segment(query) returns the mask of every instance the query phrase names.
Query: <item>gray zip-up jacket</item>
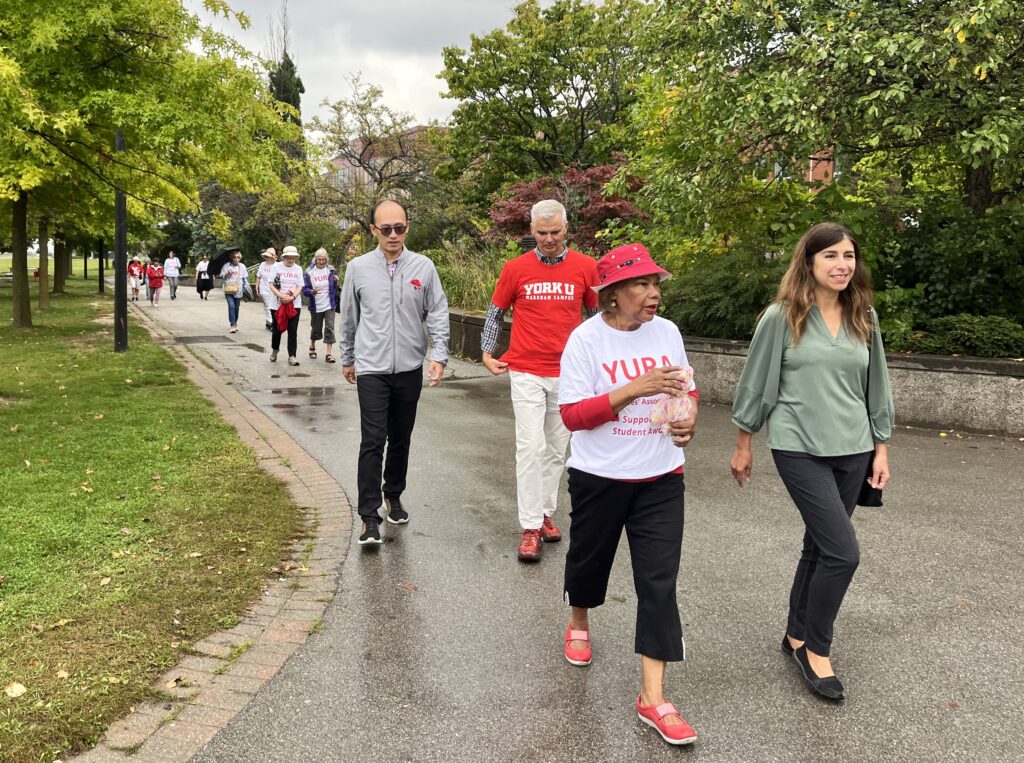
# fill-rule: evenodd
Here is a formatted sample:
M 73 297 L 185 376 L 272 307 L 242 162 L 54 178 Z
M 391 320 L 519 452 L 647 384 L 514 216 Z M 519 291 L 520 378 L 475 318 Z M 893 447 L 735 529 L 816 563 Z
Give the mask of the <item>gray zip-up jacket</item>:
M 433 262 L 424 256 L 406 249 L 400 255 L 394 276 L 390 278 L 384 253 L 378 248 L 355 258 L 347 264 L 341 297 L 340 359 L 343 367 L 355 365 L 356 374 L 388 374 L 405 372 L 421 367 L 427 350 L 427 331 L 431 339 L 430 359 L 445 364 L 448 358 L 449 316 L 447 299 Z

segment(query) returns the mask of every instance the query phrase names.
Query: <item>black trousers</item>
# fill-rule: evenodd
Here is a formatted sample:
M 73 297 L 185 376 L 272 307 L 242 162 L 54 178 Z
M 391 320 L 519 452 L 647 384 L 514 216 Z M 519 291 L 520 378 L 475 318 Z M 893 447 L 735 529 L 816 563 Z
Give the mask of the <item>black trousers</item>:
M 383 497 L 398 498 L 405 491 L 411 438 L 423 381 L 423 370 L 418 368 L 411 371 L 393 374 L 362 374 L 357 377 L 357 390 L 360 408 L 361 438 L 357 469 L 358 513 L 363 520 L 379 518 L 378 511 L 382 504 L 382 465 L 383 469 Z M 385 444 L 387 449 L 385 464 Z
M 634 651 L 650 658 L 667 661 L 680 661 L 686 656 L 676 595 L 676 585 L 680 560 L 684 521 L 684 479 L 682 474 L 668 474 L 650 482 L 622 482 L 570 468 L 568 486 L 571 501 L 570 522 L 570 545 L 566 556 L 565 593 L 568 603 L 573 607 L 594 608 L 604 603 L 610 574 L 621 533 L 625 529 L 629 545 L 637 604 Z
M 852 523 L 852 515 L 872 452 L 834 457 L 819 457 L 799 452 L 772 450 L 773 458 L 779 473 L 805 524 L 803 548 L 791 589 L 787 633 L 795 639 L 804 640 L 811 651 L 822 656 L 829 656 L 833 635 L 833 626 L 843 599 L 860 561 L 859 547 Z
M 297 351 L 297 334 L 301 313 L 301 309 L 297 309 L 296 314 L 289 319 L 287 326 L 287 354 L 289 358 L 295 358 Z M 281 307 L 279 307 L 274 313 L 272 324 L 271 348 L 275 351 L 279 351 L 282 333 L 277 322 L 277 314 Z

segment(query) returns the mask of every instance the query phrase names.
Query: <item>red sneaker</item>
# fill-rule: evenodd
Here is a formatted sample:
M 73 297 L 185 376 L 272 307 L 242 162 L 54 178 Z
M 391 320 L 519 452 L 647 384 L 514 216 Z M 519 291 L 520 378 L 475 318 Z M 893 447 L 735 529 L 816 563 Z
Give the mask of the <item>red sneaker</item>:
M 525 530 L 522 534 L 521 543 L 518 549 L 518 558 L 523 561 L 539 561 L 541 550 L 541 530 Z
M 641 702 L 641 696 L 637 696 L 636 709 L 640 720 L 655 729 L 666 742 L 673 745 L 683 745 L 693 743 L 697 738 L 696 732 L 681 716 L 672 703 L 666 702 L 659 705 L 643 706 Z M 670 725 L 665 723 L 665 718 L 674 715 L 679 718 L 682 723 Z
M 540 529 L 542 541 L 550 543 L 559 542 L 561 539 L 561 534 L 559 529 L 554 525 L 550 516 L 546 515 L 545 514 L 542 526 Z
M 592 649 L 590 643 L 589 634 L 589 630 L 574 630 L 568 624 L 564 638 L 564 654 L 567 661 L 571 664 L 577 666 L 588 666 L 592 661 Z M 569 645 L 571 641 L 585 641 L 587 645 L 583 648 L 573 648 Z

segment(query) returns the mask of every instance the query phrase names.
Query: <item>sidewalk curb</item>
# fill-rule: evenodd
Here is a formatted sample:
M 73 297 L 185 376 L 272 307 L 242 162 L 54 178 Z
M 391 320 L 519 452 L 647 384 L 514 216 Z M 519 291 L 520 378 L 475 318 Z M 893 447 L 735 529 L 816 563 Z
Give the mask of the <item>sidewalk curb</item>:
M 339 484 L 317 461 L 216 371 L 175 340 L 174 335 L 139 308 L 132 305 L 132 314 L 153 338 L 186 366 L 190 378 L 258 456 L 263 469 L 283 482 L 303 513 L 309 536 L 293 545 L 292 559 L 268 585 L 234 628 L 216 632 L 191 645 L 192 652 L 159 678 L 153 687 L 167 696 L 167 700 L 146 702 L 133 708 L 131 715 L 112 724 L 94 749 L 67 760 L 82 763 L 129 761 L 133 763 L 182 763 L 189 760 L 249 704 L 259 691 L 319 628 L 323 614 L 337 590 L 341 569 L 349 550 L 354 520 L 351 505 Z

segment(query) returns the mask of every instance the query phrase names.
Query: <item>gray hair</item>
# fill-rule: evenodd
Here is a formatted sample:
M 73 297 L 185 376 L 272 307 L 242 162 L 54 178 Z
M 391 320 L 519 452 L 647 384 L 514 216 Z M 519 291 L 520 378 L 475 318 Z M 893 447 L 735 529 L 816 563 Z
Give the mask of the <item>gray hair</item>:
M 563 204 L 554 199 L 546 199 L 535 203 L 531 209 L 531 224 L 535 224 L 539 221 L 544 220 L 551 220 L 557 217 L 561 218 L 563 222 L 567 224 L 568 220 L 566 210 Z
M 314 258 L 322 255 L 329 258 L 328 252 L 325 248 L 321 247 L 316 250 L 314 254 Z

